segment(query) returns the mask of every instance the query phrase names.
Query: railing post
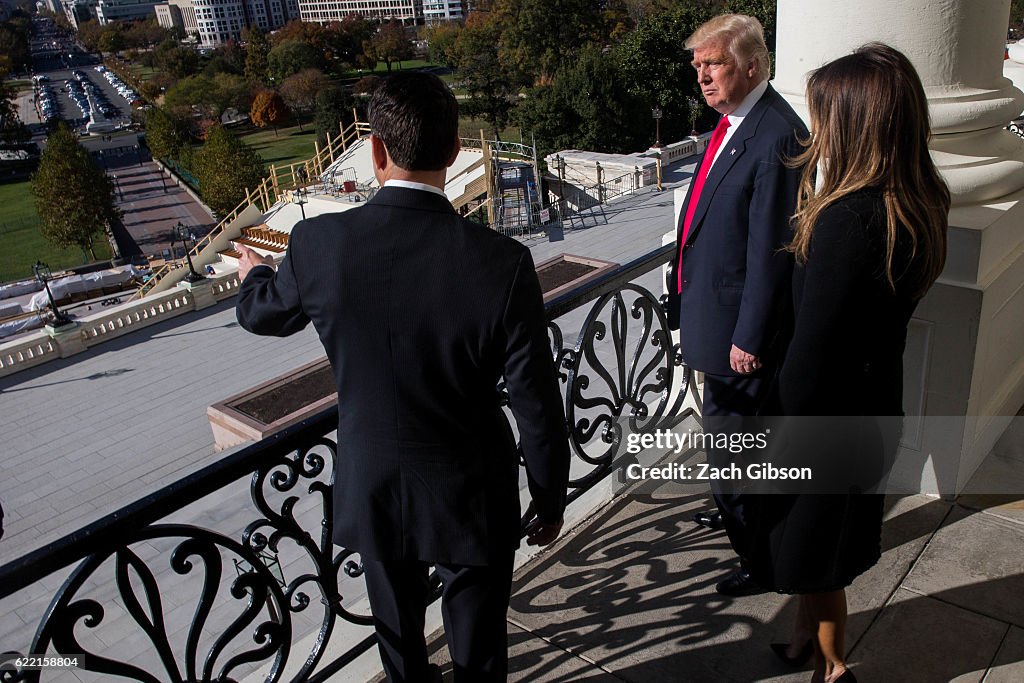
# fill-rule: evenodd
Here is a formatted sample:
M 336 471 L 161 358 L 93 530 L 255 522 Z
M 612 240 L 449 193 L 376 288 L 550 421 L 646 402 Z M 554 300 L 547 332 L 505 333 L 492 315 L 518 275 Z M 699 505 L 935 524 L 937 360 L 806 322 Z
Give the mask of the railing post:
M 491 148 L 487 143 L 483 129 L 480 129 L 480 136 L 484 164 L 486 188 L 488 221 L 489 226 L 494 227 L 496 219 L 494 206 L 495 202 L 494 179 L 494 172 L 491 154 Z

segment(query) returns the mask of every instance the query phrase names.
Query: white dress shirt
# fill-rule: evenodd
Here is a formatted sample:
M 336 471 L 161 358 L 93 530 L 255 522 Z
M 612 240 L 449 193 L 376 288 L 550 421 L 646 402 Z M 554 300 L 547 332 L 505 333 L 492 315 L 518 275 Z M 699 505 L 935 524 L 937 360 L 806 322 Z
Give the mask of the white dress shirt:
M 744 119 L 750 112 L 754 106 L 761 98 L 767 90 L 768 84 L 767 80 L 760 83 L 751 90 L 733 113 L 727 115 L 730 124 L 712 162 L 712 167 L 729 144 L 731 138 Z

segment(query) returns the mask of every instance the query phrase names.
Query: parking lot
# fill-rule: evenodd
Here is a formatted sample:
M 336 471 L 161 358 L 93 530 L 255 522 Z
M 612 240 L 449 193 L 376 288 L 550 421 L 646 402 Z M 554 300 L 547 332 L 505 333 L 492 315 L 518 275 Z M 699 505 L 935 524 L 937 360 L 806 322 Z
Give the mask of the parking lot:
M 131 107 L 129 101 L 111 83 L 91 66 L 72 70 L 62 69 L 36 75 L 48 78 L 48 82 L 41 82 L 37 90 L 42 118 L 45 122 L 47 112 L 66 121 L 72 128 L 82 128 L 88 121 L 88 107 L 85 91 L 90 90 L 100 109 L 106 109 L 105 114 L 112 123 L 130 122 L 131 118 Z
M 36 33 L 31 42 L 34 71 L 33 79 L 36 84 L 34 92 L 40 118 L 44 123 L 60 118 L 77 130 L 82 130 L 89 121 L 90 99 L 95 102 L 97 109 L 114 125 L 130 123 L 132 111 L 131 101 L 137 99 L 137 94 L 106 71 L 97 58 L 84 52 L 71 36 L 53 25 L 48 19 L 35 18 Z

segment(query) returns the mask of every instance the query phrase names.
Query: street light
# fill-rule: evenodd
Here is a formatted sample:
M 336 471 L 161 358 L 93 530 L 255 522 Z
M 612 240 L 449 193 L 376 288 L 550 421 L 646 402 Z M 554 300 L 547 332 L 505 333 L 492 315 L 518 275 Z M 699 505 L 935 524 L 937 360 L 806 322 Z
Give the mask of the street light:
M 305 188 L 299 188 L 294 191 L 293 199 L 293 203 L 299 205 L 303 220 L 306 220 L 306 215 L 304 209 L 304 205 L 309 201 L 306 199 L 307 191 Z
M 35 278 L 43 285 L 47 294 L 49 305 L 53 313 L 53 326 L 62 326 L 73 322 L 71 318 L 59 310 L 47 282 L 51 279 L 52 273 L 48 265 L 38 260 L 32 267 Z
M 661 148 L 660 137 L 660 120 L 662 117 L 662 110 L 659 105 L 652 109 L 652 116 L 656 124 L 656 139 L 653 146 L 656 148 Z
M 189 228 L 179 221 L 173 230 L 174 234 L 182 243 L 184 249 L 185 247 L 186 256 L 189 268 L 189 272 L 184 276 L 184 281 L 192 284 L 207 279 L 195 270 L 187 243 L 190 233 Z M 173 251 L 173 238 L 172 240 L 172 253 Z

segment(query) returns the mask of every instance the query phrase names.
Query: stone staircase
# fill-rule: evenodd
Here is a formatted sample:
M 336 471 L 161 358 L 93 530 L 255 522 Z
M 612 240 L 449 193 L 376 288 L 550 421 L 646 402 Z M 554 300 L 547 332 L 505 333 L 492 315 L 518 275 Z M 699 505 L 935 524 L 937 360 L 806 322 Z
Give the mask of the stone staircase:
M 286 251 L 289 239 L 289 233 L 273 229 L 262 223 L 254 226 L 242 228 L 240 237 L 232 240 L 232 246 L 219 251 L 220 264 L 214 264 L 214 269 L 227 268 L 237 268 L 238 263 L 241 253 L 236 247 L 242 245 L 254 250 L 261 255 L 269 255 L 276 258 Z

